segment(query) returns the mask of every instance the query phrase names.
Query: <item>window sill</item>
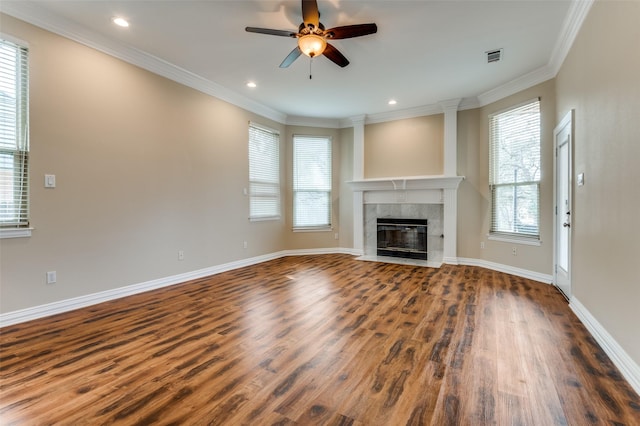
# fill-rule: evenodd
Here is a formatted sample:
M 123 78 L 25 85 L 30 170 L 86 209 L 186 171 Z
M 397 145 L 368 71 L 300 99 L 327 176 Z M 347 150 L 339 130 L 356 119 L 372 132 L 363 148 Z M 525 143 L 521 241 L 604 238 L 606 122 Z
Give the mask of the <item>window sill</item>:
M 499 235 L 493 234 L 488 234 L 487 236 L 488 240 L 495 241 L 517 244 L 533 246 L 541 246 L 542 243 L 540 239 L 528 237 L 508 236 Z
M 281 216 L 267 216 L 263 217 L 249 217 L 249 221 L 252 222 L 271 221 L 276 221 L 281 219 Z
M 330 226 L 324 226 L 320 227 L 301 227 L 293 228 L 293 232 L 329 232 L 333 230 L 334 229 Z
M 31 237 L 32 232 L 31 231 L 35 228 L 13 228 L 11 229 L 0 229 L 0 239 L 17 238 L 24 238 Z

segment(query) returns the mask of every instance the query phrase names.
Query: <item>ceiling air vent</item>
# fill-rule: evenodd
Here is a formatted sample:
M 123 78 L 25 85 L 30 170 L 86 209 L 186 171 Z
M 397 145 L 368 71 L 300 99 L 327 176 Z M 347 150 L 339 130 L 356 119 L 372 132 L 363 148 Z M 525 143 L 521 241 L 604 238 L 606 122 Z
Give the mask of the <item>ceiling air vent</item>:
M 502 58 L 502 49 L 497 49 L 495 50 L 487 51 L 485 52 L 487 56 L 487 63 L 492 63 L 500 61 Z

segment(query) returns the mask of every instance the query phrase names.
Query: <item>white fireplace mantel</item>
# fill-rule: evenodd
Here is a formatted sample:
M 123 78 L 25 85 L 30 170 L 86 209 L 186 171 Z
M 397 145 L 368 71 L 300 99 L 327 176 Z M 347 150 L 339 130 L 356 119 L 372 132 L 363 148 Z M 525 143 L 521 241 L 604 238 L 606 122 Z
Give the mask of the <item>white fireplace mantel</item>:
M 353 191 L 381 191 L 414 190 L 437 189 L 457 189 L 460 183 L 465 178 L 462 176 L 420 176 L 416 177 L 394 177 L 356 180 L 347 182 Z

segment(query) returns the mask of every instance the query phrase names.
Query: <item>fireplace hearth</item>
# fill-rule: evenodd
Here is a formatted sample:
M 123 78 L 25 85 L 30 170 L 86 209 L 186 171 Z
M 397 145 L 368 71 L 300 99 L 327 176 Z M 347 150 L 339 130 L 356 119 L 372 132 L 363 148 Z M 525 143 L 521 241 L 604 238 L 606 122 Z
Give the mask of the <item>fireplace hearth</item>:
M 428 219 L 387 218 L 377 218 L 377 255 L 401 258 L 428 260 L 427 241 L 427 233 Z

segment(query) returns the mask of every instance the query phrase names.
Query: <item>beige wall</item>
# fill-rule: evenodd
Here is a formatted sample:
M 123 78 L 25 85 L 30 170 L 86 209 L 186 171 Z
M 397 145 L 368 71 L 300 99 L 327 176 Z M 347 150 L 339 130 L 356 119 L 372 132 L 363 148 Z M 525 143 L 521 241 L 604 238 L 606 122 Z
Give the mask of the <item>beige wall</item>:
M 635 361 L 640 365 L 640 274 L 636 263 L 640 254 L 640 232 L 638 226 L 640 207 L 640 95 L 640 56 L 638 49 L 640 38 L 640 2 L 618 1 L 597 2 L 592 7 L 557 77 L 557 121 L 571 109 L 575 109 L 574 160 L 574 176 L 579 173 L 585 173 L 585 186 L 574 186 L 572 225 L 573 236 L 572 247 L 572 293 L 606 329 Z
M 480 246 L 480 241 L 486 241 L 486 232 L 483 225 L 489 220 L 490 210 L 490 204 L 486 194 L 488 185 L 488 152 L 481 151 L 480 140 L 480 121 L 487 118 L 481 117 L 481 112 L 479 108 L 469 110 L 459 111 L 457 118 L 457 174 L 465 177 L 458 189 L 457 249 L 458 256 L 477 259 L 481 257 Z
M 248 186 L 247 127 L 250 119 L 279 130 L 285 135 L 285 127 L 96 51 L 4 15 L 0 15 L 2 32 L 26 41 L 30 46 L 31 152 L 31 216 L 34 229 L 32 237 L 0 240 L 0 311 L 4 313 L 165 277 L 285 249 L 285 221 L 248 222 L 248 199 L 242 192 Z M 57 188 L 43 189 L 44 173 L 57 175 Z M 53 285 L 45 285 L 45 273 L 56 269 L 58 282 Z M 178 261 L 177 250 L 185 250 L 185 261 Z M 243 249 L 243 241 L 248 241 L 248 249 Z
M 555 125 L 555 80 L 550 80 L 476 110 L 462 111 L 458 113 L 458 174 L 467 177 L 460 185 L 458 197 L 458 257 L 480 259 L 549 275 L 552 273 L 553 231 L 553 132 Z M 541 143 L 540 230 L 541 246 L 533 246 L 488 240 L 490 221 L 490 195 L 488 183 L 488 169 L 489 163 L 488 118 L 490 114 L 503 110 L 537 97 L 541 100 Z M 517 256 L 512 255 L 512 247 L 517 248 Z M 480 249 L 480 242 L 485 243 L 485 249 Z
M 364 132 L 364 178 L 436 175 L 441 175 L 444 170 L 444 113 L 407 119 L 366 125 Z

